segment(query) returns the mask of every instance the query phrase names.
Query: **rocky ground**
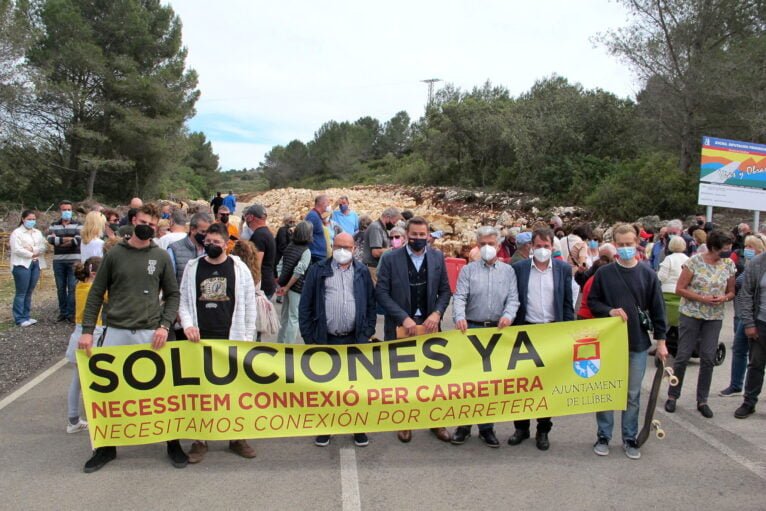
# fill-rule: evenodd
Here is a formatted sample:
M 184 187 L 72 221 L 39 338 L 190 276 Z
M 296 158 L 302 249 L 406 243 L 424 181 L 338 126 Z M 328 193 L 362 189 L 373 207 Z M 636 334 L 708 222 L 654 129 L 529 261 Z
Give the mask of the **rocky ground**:
M 38 320 L 38 324 L 25 328 L 10 325 L 3 323 L 4 328 L 0 333 L 0 396 L 8 393 L 29 377 L 42 370 L 64 357 L 70 335 L 73 329 L 72 324 L 55 322 L 58 312 L 56 299 L 49 298 L 42 301 L 36 301 L 33 305 L 33 317 Z

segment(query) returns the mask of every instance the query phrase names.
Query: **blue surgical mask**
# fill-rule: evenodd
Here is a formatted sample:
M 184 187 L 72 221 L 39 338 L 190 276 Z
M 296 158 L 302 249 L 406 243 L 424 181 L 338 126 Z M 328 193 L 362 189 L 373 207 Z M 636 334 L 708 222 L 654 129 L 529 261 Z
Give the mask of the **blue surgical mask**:
M 753 259 L 751 258 L 755 257 L 755 250 L 750 248 L 746 248 L 743 250 L 743 254 L 746 259 Z
M 597 249 L 598 247 L 598 241 L 594 240 L 590 240 L 589 242 L 588 240 L 588 247 L 592 249 Z
M 626 261 L 633 259 L 636 255 L 636 247 L 618 247 L 617 250 L 618 255 L 621 260 Z
M 62 211 L 61 216 L 62 219 L 68 221 L 72 219 L 72 211 L 66 210 L 68 211 Z
M 348 210 L 349 206 L 345 204 L 341 204 L 340 207 L 340 211 L 345 214 Z
M 36 220 L 25 220 L 23 223 L 24 227 L 27 229 L 33 229 L 36 225 Z

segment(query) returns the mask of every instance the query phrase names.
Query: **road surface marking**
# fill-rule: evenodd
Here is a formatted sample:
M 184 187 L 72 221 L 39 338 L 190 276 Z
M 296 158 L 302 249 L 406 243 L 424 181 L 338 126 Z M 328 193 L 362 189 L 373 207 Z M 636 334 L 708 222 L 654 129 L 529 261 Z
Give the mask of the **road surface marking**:
M 59 369 L 69 362 L 64 358 L 59 361 L 44 371 L 36 377 L 0 401 L 0 411 L 12 403 L 17 399 L 33 388 Z
M 340 448 L 340 455 L 341 482 L 342 498 L 342 511 L 359 511 L 361 508 L 358 479 L 355 449 L 351 448 Z

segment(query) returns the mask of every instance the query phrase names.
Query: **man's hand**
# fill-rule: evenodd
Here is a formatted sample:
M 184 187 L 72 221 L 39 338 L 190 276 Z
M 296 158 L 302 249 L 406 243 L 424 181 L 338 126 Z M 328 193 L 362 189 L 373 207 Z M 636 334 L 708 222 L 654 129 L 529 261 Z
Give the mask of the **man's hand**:
M 623 321 L 627 322 L 628 318 L 628 317 L 625 311 L 621 308 L 614 308 L 609 311 L 609 316 L 616 317 L 620 317 Z
M 402 326 L 405 330 L 407 337 L 416 335 L 416 329 L 417 325 L 413 319 L 407 317 L 402 324 Z
M 279 296 L 285 296 L 286 292 L 285 288 L 283 287 L 278 287 L 278 289 L 276 291 L 276 295 Z
M 439 323 L 441 318 L 440 314 L 436 312 L 432 312 L 424 322 L 423 325 L 425 328 L 426 333 L 432 333 L 437 332 L 439 327 Z
M 669 354 L 666 344 L 666 340 L 658 340 L 655 355 L 658 358 L 664 363 L 668 360 Z
M 498 324 L 498 328 L 500 328 L 501 329 L 512 325 L 512 320 L 507 318 L 508 317 L 502 316 L 504 317 L 501 317 Z
M 153 349 L 158 350 L 162 348 L 165 344 L 167 340 L 168 335 L 168 331 L 164 328 L 160 327 L 155 330 L 152 342 Z
M 78 349 L 84 349 L 88 357 L 92 356 L 91 355 L 91 350 L 93 342 L 93 334 L 82 334 L 79 339 L 78 344 Z
M 464 319 L 460 320 L 458 320 L 455 324 L 455 326 L 460 332 L 465 333 L 468 327 L 467 321 Z
M 752 340 L 756 340 L 758 338 L 758 334 L 757 327 L 753 326 L 745 328 L 745 333 L 746 337 Z
M 188 340 L 197 344 L 200 340 L 200 330 L 196 327 L 189 327 L 184 329 L 184 333 Z

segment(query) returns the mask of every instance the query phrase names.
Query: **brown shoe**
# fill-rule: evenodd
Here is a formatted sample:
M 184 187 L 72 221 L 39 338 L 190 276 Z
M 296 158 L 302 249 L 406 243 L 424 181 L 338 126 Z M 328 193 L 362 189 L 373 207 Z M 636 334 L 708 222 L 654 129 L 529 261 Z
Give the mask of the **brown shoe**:
M 244 440 L 229 441 L 229 446 L 230 450 L 241 457 L 250 459 L 256 457 L 256 453 L 254 449 Z
M 201 462 L 208 450 L 207 442 L 201 441 L 194 441 L 188 453 L 188 463 L 195 464 Z
M 406 443 L 410 442 L 412 438 L 412 434 L 411 430 L 406 430 L 402 431 L 399 431 L 397 434 L 398 439 L 403 443 Z
M 438 428 L 431 428 L 432 433 L 440 440 L 446 442 L 451 442 L 451 436 L 447 429 L 443 427 Z

